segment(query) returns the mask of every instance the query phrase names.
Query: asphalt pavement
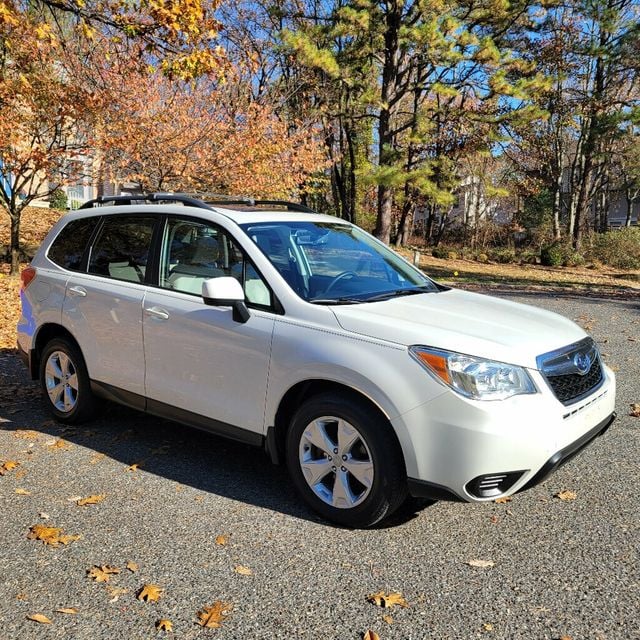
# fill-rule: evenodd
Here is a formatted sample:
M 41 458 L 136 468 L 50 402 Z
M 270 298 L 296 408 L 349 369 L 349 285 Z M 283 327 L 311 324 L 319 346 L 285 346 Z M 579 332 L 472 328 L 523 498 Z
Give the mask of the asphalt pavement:
M 0 477 L 0 640 L 198 638 L 359 639 L 369 629 L 382 639 L 516 639 L 640 640 L 640 418 L 630 417 L 630 403 L 640 402 L 640 300 L 606 299 L 582 295 L 502 294 L 561 313 L 589 330 L 618 377 L 617 419 L 610 431 L 540 485 L 502 504 L 412 503 L 380 528 L 365 531 L 340 529 L 320 520 L 295 496 L 284 469 L 272 466 L 262 451 L 112 405 L 105 405 L 100 417 L 83 428 L 69 429 L 52 421 L 40 405 L 38 385 L 30 381 L 15 353 L 0 350 L 0 466 L 8 461 L 20 463 Z M 197 614 L 218 601 L 233 606 L 218 629 L 199 627 Z M 37 524 L 64 530 L 57 535 L 81 535 L 55 547 L 26 537 Z M 368 594 L 400 592 L 409 606 L 382 608 L 367 601 Z M 106 582 L 97 582 L 87 574 L 95 565 L 119 568 Z M 148 583 L 162 588 L 158 601 L 143 602 L 135 596 Z M 155 630 L 160 619 L 172 622 L 172 632 Z M 102 495 L 95 504 L 78 506 L 78 499 Z M 45 615 L 51 625 L 27 619 L 34 614 Z M 554 497 L 564 490 L 571 499 Z

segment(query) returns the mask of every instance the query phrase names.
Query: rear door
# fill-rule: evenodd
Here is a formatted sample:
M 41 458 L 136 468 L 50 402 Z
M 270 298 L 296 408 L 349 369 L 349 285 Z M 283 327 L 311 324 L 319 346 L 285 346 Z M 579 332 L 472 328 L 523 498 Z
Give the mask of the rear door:
M 62 322 L 76 338 L 83 352 L 91 379 L 140 396 L 144 396 L 144 356 L 142 326 L 142 305 L 146 291 L 147 270 L 152 239 L 157 220 L 155 215 L 105 215 L 90 252 L 87 273 L 75 273 L 68 279 L 63 309 Z

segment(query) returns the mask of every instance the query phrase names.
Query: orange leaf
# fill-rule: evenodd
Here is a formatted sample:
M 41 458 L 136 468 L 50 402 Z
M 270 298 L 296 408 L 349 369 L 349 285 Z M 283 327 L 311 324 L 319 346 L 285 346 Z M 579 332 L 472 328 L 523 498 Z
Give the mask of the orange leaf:
M 27 615 L 26 618 L 33 621 L 43 624 L 52 624 L 52 621 L 48 618 L 42 614 L 37 613 L 35 614 Z
M 167 619 L 161 619 L 156 622 L 156 628 L 159 630 L 170 632 L 173 630 L 173 625 L 171 621 Z
M 108 582 L 111 576 L 112 575 L 120 573 L 120 569 L 116 567 L 105 565 L 97 566 L 97 565 L 86 571 L 88 576 L 96 582 Z
M 61 544 L 65 545 L 73 541 L 81 539 L 81 535 L 62 535 L 62 528 L 50 527 L 38 524 L 31 527 L 29 534 L 26 535 L 28 539 L 40 540 L 46 544 L 52 546 L 57 546 Z
M 367 596 L 367 601 L 380 607 L 387 608 L 394 606 L 399 606 L 405 608 L 409 606 L 400 592 L 392 592 L 387 594 L 383 591 L 381 591 Z
M 380 636 L 375 632 L 371 630 L 369 630 L 363 634 L 363 640 L 380 640 Z
M 20 463 L 12 460 L 8 460 L 0 466 L 0 476 L 3 476 L 8 472 L 20 466 Z
M 78 609 L 71 607 L 67 607 L 69 608 L 60 608 L 55 610 L 55 612 L 60 613 L 73 615 L 78 613 Z
M 233 607 L 231 604 L 220 601 L 216 601 L 210 606 L 206 606 L 197 614 L 199 619 L 198 624 L 207 628 L 220 628 L 222 624 L 229 614 Z
M 228 537 L 224 535 L 218 535 L 215 539 L 215 543 L 218 545 L 222 546 L 226 545 L 228 541 Z
M 576 499 L 578 495 L 574 492 L 569 490 L 564 490 L 554 494 L 554 497 L 558 498 L 562 501 L 572 501 Z
M 234 567 L 234 571 L 240 575 L 249 576 L 253 574 L 252 570 L 250 568 L 240 565 L 238 565 Z
M 107 494 L 99 494 L 97 495 L 92 495 L 82 499 L 77 500 L 76 503 L 79 506 L 84 506 L 89 505 L 96 504 L 104 500 Z
M 157 585 L 149 584 L 145 584 L 140 590 L 137 595 L 137 599 L 145 602 L 158 601 L 163 590 Z

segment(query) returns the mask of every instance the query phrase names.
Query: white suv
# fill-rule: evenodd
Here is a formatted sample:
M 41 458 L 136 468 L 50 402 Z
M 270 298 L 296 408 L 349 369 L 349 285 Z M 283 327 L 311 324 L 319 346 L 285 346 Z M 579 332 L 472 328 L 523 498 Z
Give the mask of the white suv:
M 290 203 L 245 201 L 206 203 L 176 193 L 93 201 L 56 223 L 22 277 L 22 316 L 18 325 L 18 344 L 33 377 L 40 378 L 46 403 L 57 420 L 77 423 L 90 417 L 97 396 L 264 448 L 274 462 L 286 461 L 294 485 L 307 503 L 326 518 L 348 526 L 370 526 L 392 513 L 408 495 L 478 502 L 492 500 L 535 485 L 609 427 L 615 416 L 615 375 L 602 363 L 596 344 L 574 322 L 540 309 L 440 286 L 358 227 Z

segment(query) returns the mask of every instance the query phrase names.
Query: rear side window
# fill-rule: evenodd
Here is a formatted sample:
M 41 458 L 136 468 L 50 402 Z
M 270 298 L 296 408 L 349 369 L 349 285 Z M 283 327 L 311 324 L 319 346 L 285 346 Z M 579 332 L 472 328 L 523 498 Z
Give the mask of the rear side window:
M 82 264 L 82 260 L 86 246 L 94 229 L 99 221 L 99 217 L 91 217 L 72 221 L 65 226 L 56 238 L 48 251 L 48 258 L 58 265 L 66 269 L 73 271 L 77 271 L 81 270 Z
M 89 264 L 89 273 L 110 277 L 115 279 L 141 283 L 145 281 L 155 220 L 152 216 L 109 216 L 104 219 L 104 223 L 97 238 L 93 244 Z

